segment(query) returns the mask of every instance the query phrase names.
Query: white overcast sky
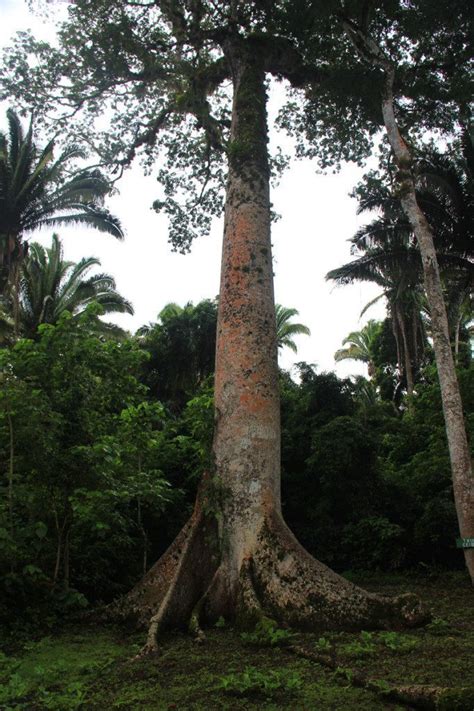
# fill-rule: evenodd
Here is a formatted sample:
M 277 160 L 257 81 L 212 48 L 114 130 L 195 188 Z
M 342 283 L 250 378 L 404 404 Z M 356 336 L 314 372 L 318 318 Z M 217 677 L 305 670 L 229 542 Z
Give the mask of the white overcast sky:
M 351 360 L 335 364 L 333 355 L 351 331 L 360 329 L 369 318 L 384 318 L 382 300 L 360 320 L 359 315 L 366 303 L 381 292 L 376 286 L 364 284 L 336 288 L 324 278 L 328 271 L 350 260 L 348 240 L 364 219 L 356 215 L 356 201 L 347 196 L 363 172 L 348 164 L 339 174 L 317 175 L 315 164 L 306 159 L 293 162 L 271 196 L 275 209 L 282 217 L 273 227 L 274 263 L 276 302 L 299 310 L 298 320 L 311 328 L 311 337 L 297 336 L 298 354 L 293 354 L 288 348 L 280 355 L 280 364 L 286 368 L 301 360 L 317 364 L 318 371 L 335 370 L 340 377 L 365 372 L 365 367 Z M 95 256 L 101 260 L 101 270 L 114 276 L 119 291 L 134 304 L 135 316 L 122 315 L 114 319 L 123 327 L 133 332 L 139 326 L 153 320 L 166 303 L 172 301 L 182 305 L 218 295 L 222 232 L 222 220 L 216 220 L 210 235 L 195 241 L 190 255 L 173 254 L 167 239 L 167 222 L 150 208 L 158 193 L 154 176 L 144 177 L 138 164 L 127 172 L 118 184 L 119 194 L 109 200 L 107 207 L 121 219 L 126 231 L 126 239 L 121 244 L 109 236 L 91 230 L 64 228 L 58 230 L 64 245 L 66 258 L 76 261 L 85 256 Z M 25 0 L 0 0 L 0 46 L 8 44 L 15 31 L 31 28 L 36 35 L 47 39 L 51 31 L 40 18 L 30 15 Z M 290 146 L 285 136 L 271 131 L 271 141 Z M 50 234 L 39 233 L 33 237 L 44 244 L 50 243 Z M 277 107 L 278 94 L 271 96 L 270 115 Z M 5 128 L 5 106 L 1 106 L 0 125 Z

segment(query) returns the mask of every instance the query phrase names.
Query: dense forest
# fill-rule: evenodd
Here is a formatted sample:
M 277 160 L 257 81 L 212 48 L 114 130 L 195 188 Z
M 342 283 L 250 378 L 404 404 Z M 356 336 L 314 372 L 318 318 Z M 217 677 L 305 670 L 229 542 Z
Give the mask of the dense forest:
M 242 631 L 238 642 L 283 651 L 302 629 L 317 636 L 289 645 L 300 655 L 368 693 L 383 694 L 381 700 L 314 698 L 305 671 L 281 660 L 282 671 L 273 671 L 262 656 L 241 676 L 221 676 L 219 694 L 229 691 L 234 702 L 215 701 L 215 708 L 243 708 L 253 694 L 261 708 L 396 708 L 395 702 L 422 708 L 471 708 L 472 694 L 459 679 L 446 683 L 446 635 L 469 655 L 473 629 L 469 615 L 463 628 L 434 614 L 424 585 L 437 580 L 440 610 L 451 581 L 472 600 L 474 525 L 472 443 L 474 434 L 473 293 L 474 259 L 474 145 L 471 115 L 472 17 L 465 1 L 443 4 L 426 0 L 368 2 L 250 2 L 78 0 L 71 4 L 52 45 L 21 32 L 4 54 L 0 75 L 0 96 L 9 103 L 0 137 L 0 620 L 6 642 L 4 708 L 102 708 L 111 701 L 73 680 L 67 690 L 32 684 L 8 655 L 66 624 L 100 625 L 112 663 L 120 657 L 107 625 L 125 622 L 148 632 L 124 656 L 139 652 L 139 665 L 162 649 L 167 632 L 186 629 L 201 643 L 207 630 L 225 658 L 228 648 L 217 630 Z M 347 263 L 335 267 L 325 277 L 339 286 L 361 281 L 376 284 L 387 314 L 348 334 L 334 359 L 365 362 L 367 375 L 343 379 L 300 361 L 290 373 L 278 367 L 278 353 L 310 333 L 291 305 L 274 304 L 269 180 L 285 166 L 268 152 L 267 106 L 269 77 L 284 81 L 289 95 L 277 121 L 294 138 L 297 154 L 311 157 L 319 170 L 337 170 L 344 161 L 379 161 L 352 190 L 366 223 L 350 237 Z M 152 207 L 168 215 L 171 247 L 185 253 L 218 215 L 225 214 L 221 290 L 216 300 L 165 304 L 155 320 L 130 334 L 108 320 L 108 315 L 133 312 L 133 306 L 96 259 L 86 255 L 77 263 L 64 259 L 60 226 L 75 223 L 123 240 L 126 229 L 107 207 L 107 199 L 125 169 L 139 158 L 163 190 Z M 435 640 L 424 647 L 423 674 L 404 686 L 381 668 L 349 668 L 351 658 L 393 653 L 412 654 L 422 638 L 405 634 L 416 627 Z M 205 701 L 169 697 L 148 706 L 122 688 L 112 700 L 124 708 L 204 708 Z M 429 677 L 430 655 L 439 656 L 440 679 Z M 34 240 L 38 229 L 50 231 L 49 247 Z
M 157 322 L 146 327 L 136 337 L 101 335 L 100 307 L 93 304 L 75 314 L 66 309 L 55 318 L 40 324 L 33 339 L 22 338 L 2 348 L 1 441 L 4 473 L 2 505 L 2 616 L 9 622 L 12 607 L 36 618 L 35 604 L 47 606 L 95 604 L 126 592 L 168 545 L 190 514 L 198 482 L 210 462 L 213 422 L 213 375 L 217 304 L 206 300 L 195 306 L 165 308 Z M 300 363 L 298 380 L 280 372 L 282 420 L 282 497 L 284 516 L 306 549 L 335 569 L 392 570 L 434 567 L 461 568 L 463 555 L 456 548 L 457 526 L 437 374 L 429 351 L 416 379 L 416 395 L 408 408 L 405 390 L 400 386 L 394 335 L 389 320 L 378 323 L 369 345 L 374 377 L 339 380 L 333 373 L 319 373 L 306 363 Z M 474 389 L 470 352 L 461 339 L 462 367 L 458 369 L 464 404 L 473 427 Z

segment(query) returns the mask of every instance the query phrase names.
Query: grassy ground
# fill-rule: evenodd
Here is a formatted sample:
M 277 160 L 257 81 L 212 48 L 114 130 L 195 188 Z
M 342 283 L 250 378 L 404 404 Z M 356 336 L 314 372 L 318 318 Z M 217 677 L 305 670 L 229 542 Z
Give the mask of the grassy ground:
M 165 640 L 160 656 L 132 662 L 143 641 L 140 635 L 127 635 L 120 628 L 68 627 L 52 635 L 24 645 L 13 654 L 0 654 L 0 710 L 21 709 L 32 711 L 44 709 L 102 711 L 108 709 L 169 711 L 174 710 L 212 711 L 222 709 L 321 711 L 332 709 L 339 711 L 400 709 L 408 707 L 390 701 L 376 691 L 353 687 L 352 676 L 357 673 L 374 680 L 382 693 L 388 685 L 425 684 L 459 689 L 474 684 L 471 677 L 474 652 L 474 610 L 472 589 L 465 576 L 449 574 L 437 579 L 412 581 L 402 577 L 356 580 L 371 589 L 396 595 L 409 589 L 420 595 L 433 610 L 434 620 L 428 627 L 407 633 L 381 633 L 298 635 L 289 640 L 272 628 L 243 639 L 238 632 L 225 626 L 208 631 L 206 641 L 200 645 L 183 635 Z M 330 656 L 336 663 L 337 671 L 296 656 L 284 642 L 297 643 L 300 647 Z M 465 700 L 448 706 L 448 711 L 474 709 L 474 702 Z

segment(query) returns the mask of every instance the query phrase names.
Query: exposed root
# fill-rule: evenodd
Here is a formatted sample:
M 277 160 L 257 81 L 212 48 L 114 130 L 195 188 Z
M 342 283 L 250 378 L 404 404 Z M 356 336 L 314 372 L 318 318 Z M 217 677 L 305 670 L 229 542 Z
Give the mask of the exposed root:
M 385 684 L 381 685 L 380 680 L 374 680 L 359 672 L 350 669 L 342 669 L 338 666 L 336 658 L 334 657 L 308 650 L 299 645 L 291 645 L 288 649 L 295 654 L 340 673 L 353 686 L 367 689 L 388 699 L 405 704 L 418 709 L 450 711 L 455 708 L 464 709 L 470 709 L 474 700 L 474 692 L 472 688 L 463 688 L 457 689 L 427 685 L 393 685 Z
M 109 606 L 106 614 L 110 620 L 130 623 L 135 627 L 158 631 L 170 627 L 186 627 L 188 623 L 193 609 L 212 578 L 219 563 L 218 541 L 216 520 L 212 517 L 204 514 L 208 476 L 205 474 L 199 488 L 193 513 L 171 545 L 155 564 L 126 596 Z
M 254 625 L 266 615 L 263 610 L 255 588 L 252 572 L 252 558 L 245 558 L 241 567 L 240 577 L 239 596 L 237 606 L 237 621 L 241 627 L 250 627 Z
M 344 629 L 348 630 L 365 629 L 393 629 L 418 626 L 429 620 L 429 616 L 416 596 L 410 594 L 392 598 L 369 593 L 344 579 L 308 554 L 285 525 L 281 518 L 274 516 L 262 529 L 252 561 L 252 571 L 256 592 L 263 608 L 269 615 L 283 624 L 299 629 Z
M 128 623 L 137 628 L 147 628 L 151 619 L 159 608 L 166 595 L 170 585 L 175 576 L 186 541 L 193 527 L 193 516 L 187 522 L 169 548 L 127 595 L 107 607 L 105 616 L 111 621 Z
M 157 652 L 158 636 L 165 631 L 171 628 L 187 628 L 194 615 L 196 632 L 199 628 L 199 615 L 202 603 L 198 602 L 196 607 L 196 600 L 200 601 L 202 594 L 202 590 L 208 587 L 218 566 L 218 556 L 215 548 L 216 540 L 216 529 L 212 522 L 201 516 L 194 521 L 188 533 L 173 577 L 166 593 L 157 611 L 150 620 L 144 653 Z
M 213 590 L 219 587 L 218 582 L 220 578 L 222 569 L 220 565 L 215 572 L 210 583 L 205 592 L 198 601 L 191 615 L 188 627 L 189 631 L 194 637 L 197 642 L 203 642 L 205 638 L 205 635 L 201 627 L 201 622 L 204 615 L 203 612 L 206 606 L 209 606 L 209 601 L 212 595 Z
M 242 560 L 239 572 L 231 569 L 233 559 L 225 549 L 223 555 L 219 549 L 218 530 L 216 519 L 203 514 L 202 496 L 198 496 L 194 513 L 173 544 L 139 584 L 115 608 L 116 617 L 133 619 L 140 627 L 148 623 L 147 641 L 140 655 L 158 652 L 158 638 L 170 628 L 188 629 L 199 642 L 204 639 L 202 623 L 214 622 L 221 616 L 244 627 L 253 627 L 264 616 L 271 617 L 282 626 L 312 630 L 335 629 L 355 630 L 366 629 L 394 629 L 419 625 L 429 618 L 416 597 L 411 595 L 389 598 L 367 592 L 347 581 L 310 556 L 297 541 L 278 515 L 266 519 L 254 547 Z

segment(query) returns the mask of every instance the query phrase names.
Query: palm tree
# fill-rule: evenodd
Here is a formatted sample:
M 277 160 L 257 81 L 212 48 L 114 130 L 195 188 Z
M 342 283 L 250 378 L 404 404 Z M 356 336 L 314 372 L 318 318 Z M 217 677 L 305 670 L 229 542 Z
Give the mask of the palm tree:
M 84 153 L 74 146 L 68 148 L 54 161 L 54 141 L 50 141 L 42 150 L 38 149 L 33 140 L 33 128 L 32 121 L 25 135 L 18 115 L 10 108 L 7 113 L 9 133 L 0 132 L 0 296 L 13 298 L 15 320 L 17 320 L 20 266 L 27 253 L 25 234 L 43 226 L 79 224 L 88 225 L 122 239 L 123 233 L 119 220 L 110 214 L 103 206 L 104 197 L 110 190 L 110 186 L 98 170 L 81 170 L 71 173 L 69 167 L 71 160 L 84 158 Z
M 33 338 L 39 325 L 45 323 L 55 324 L 64 311 L 68 311 L 76 318 L 93 302 L 99 303 L 105 313 L 126 313 L 133 314 L 133 306 L 116 291 L 115 281 L 111 276 L 102 273 L 89 275 L 90 269 L 100 265 L 100 260 L 91 257 L 82 259 L 77 263 L 64 260 L 62 246 L 57 235 L 53 235 L 51 248 L 45 248 L 37 243 L 32 243 L 22 265 L 19 283 L 19 325 L 22 335 Z M 115 333 L 118 329 L 114 325 L 104 323 L 98 319 L 97 324 L 101 331 Z
M 426 344 L 426 319 L 421 315 L 426 309 L 426 300 L 424 292 L 422 263 L 416 239 L 399 201 L 389 186 L 369 175 L 365 183 L 356 190 L 359 200 L 358 213 L 377 210 L 381 216 L 361 228 L 351 239 L 351 253 L 357 255 L 357 259 L 329 272 L 325 277 L 343 285 L 357 281 L 368 281 L 378 284 L 383 290 L 381 296 L 386 296 L 397 348 L 399 370 L 405 376 L 408 394 L 412 393 L 417 371 L 423 360 Z M 453 315 L 453 342 L 460 313 L 457 301 L 460 295 L 462 302 L 472 287 L 473 264 L 472 260 L 472 200 L 459 169 L 450 160 L 432 151 L 420 165 L 417 189 L 420 202 L 429 220 L 436 228 L 435 232 L 438 261 L 443 274 L 448 301 L 448 309 Z M 376 298 L 364 310 L 373 304 Z
M 397 356 L 399 371 L 404 375 L 408 393 L 412 395 L 416 371 L 422 361 L 426 339 L 420 314 L 420 305 L 422 298 L 421 275 L 421 263 L 418 251 L 405 220 L 401 219 L 392 203 L 387 204 L 382 194 L 380 198 L 385 212 L 383 216 L 360 228 L 351 240 L 352 246 L 351 250 L 358 258 L 327 274 L 325 279 L 333 279 L 340 285 L 352 283 L 356 281 L 367 281 L 378 284 L 382 290 L 381 295 L 367 305 L 363 312 L 382 296 L 386 296 L 394 336 L 397 347 Z M 373 208 L 375 196 L 371 195 L 371 201 L 362 202 L 358 212 Z
M 291 319 L 299 314 L 297 309 L 285 307 L 279 304 L 275 304 L 277 335 L 278 348 L 288 347 L 296 353 L 297 351 L 297 347 L 293 339 L 294 336 L 303 334 L 309 336 L 311 333 L 308 327 L 300 323 L 290 323 Z
M 445 250 L 459 254 L 463 260 L 446 267 L 441 263 L 447 312 L 450 337 L 456 359 L 458 355 L 460 330 L 464 321 L 468 321 L 472 310 L 472 298 L 474 278 L 474 150 L 469 132 L 464 128 L 458 150 L 450 153 L 442 154 L 432 149 L 428 151 L 420 164 L 417 185 L 417 199 L 427 218 L 437 244 L 442 244 Z
M 373 320 L 369 320 L 365 326 L 359 331 L 351 332 L 343 341 L 343 345 L 347 345 L 348 347 L 340 349 L 335 353 L 334 357 L 337 362 L 348 359 L 356 360 L 367 364 L 369 377 L 371 378 L 375 375 L 374 354 L 374 348 L 376 340 L 380 333 L 381 329 L 381 322 Z

